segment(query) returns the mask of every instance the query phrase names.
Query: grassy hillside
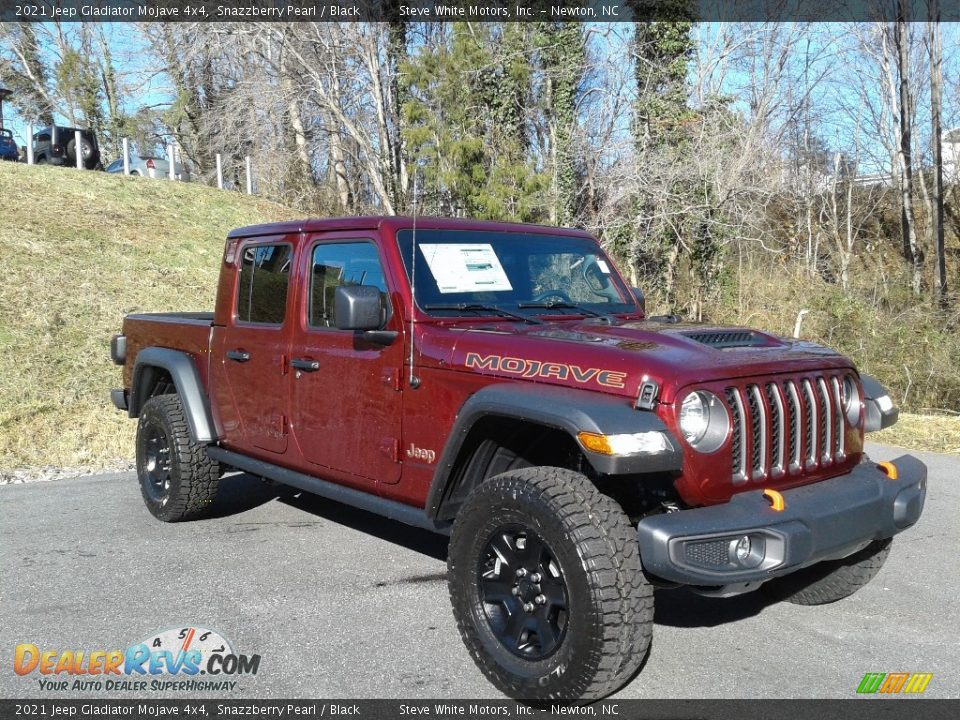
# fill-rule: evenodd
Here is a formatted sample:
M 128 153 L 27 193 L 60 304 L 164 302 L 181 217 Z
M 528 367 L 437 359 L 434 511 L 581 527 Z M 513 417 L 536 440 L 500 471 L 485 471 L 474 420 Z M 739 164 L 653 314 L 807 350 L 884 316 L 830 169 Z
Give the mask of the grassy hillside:
M 261 200 L 208 188 L 60 169 L 0 163 L 0 438 L 0 471 L 48 465 L 100 467 L 132 455 L 134 424 L 109 404 L 108 391 L 119 384 L 120 371 L 108 360 L 109 337 L 120 328 L 123 314 L 136 311 L 211 310 L 224 237 L 232 227 L 295 216 L 299 213 Z M 803 334 L 844 349 L 883 380 L 899 363 L 901 354 L 920 364 L 912 375 L 915 385 L 923 382 L 922 366 L 956 367 L 952 349 L 917 317 L 897 329 L 859 305 L 847 303 L 828 287 L 814 288 L 802 282 L 775 282 L 762 267 L 739 282 L 743 297 L 727 297 L 716 313 L 724 319 L 790 334 L 798 307 L 811 308 Z M 910 415 L 879 439 L 895 444 L 960 453 L 960 418 Z M 842 332 L 849 327 L 861 328 L 859 334 Z
M 296 216 L 291 210 L 259 199 L 204 187 L 56 168 L 0 163 L 0 416 L 0 470 L 39 465 L 101 465 L 132 454 L 132 423 L 109 404 L 109 388 L 119 386 L 119 370 L 109 362 L 109 338 L 120 329 L 123 315 L 132 311 L 212 310 L 224 236 L 232 227 Z

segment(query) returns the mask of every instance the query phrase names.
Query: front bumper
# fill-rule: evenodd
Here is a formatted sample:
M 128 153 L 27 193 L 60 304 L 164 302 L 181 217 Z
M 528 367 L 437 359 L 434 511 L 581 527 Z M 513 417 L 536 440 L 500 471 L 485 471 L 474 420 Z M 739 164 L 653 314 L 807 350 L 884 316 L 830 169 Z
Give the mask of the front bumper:
M 846 557 L 875 540 L 890 537 L 916 523 L 922 513 L 926 491 L 926 465 L 910 455 L 893 460 L 897 479 L 891 479 L 875 463 L 864 461 L 849 474 L 782 492 L 784 508 L 777 512 L 761 489 L 737 494 L 726 504 L 653 516 L 639 522 L 638 535 L 643 565 L 648 573 L 671 582 L 710 587 L 758 583 L 824 560 Z M 737 542 L 745 536 L 750 537 L 749 550 L 737 558 Z

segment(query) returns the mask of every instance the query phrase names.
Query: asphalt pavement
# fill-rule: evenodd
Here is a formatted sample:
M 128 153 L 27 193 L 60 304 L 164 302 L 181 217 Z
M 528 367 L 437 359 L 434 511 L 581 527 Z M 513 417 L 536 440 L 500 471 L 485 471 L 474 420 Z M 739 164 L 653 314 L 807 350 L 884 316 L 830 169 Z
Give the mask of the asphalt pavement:
M 262 656 L 257 675 L 236 676 L 233 691 L 196 693 L 207 698 L 492 698 L 499 697 L 471 661 L 456 632 L 445 584 L 446 539 L 309 495 L 298 495 L 242 475 L 225 479 L 212 520 L 170 525 L 152 519 L 143 505 L 134 475 L 127 473 L 0 487 L 0 698 L 78 697 L 70 693 L 40 690 L 37 673 L 22 677 L 12 672 L 14 647 L 22 642 L 57 650 L 123 649 L 163 629 L 189 626 L 216 629 L 241 653 Z M 657 591 L 654 642 L 643 670 L 619 698 L 851 698 L 865 672 L 933 672 L 925 697 L 960 697 L 960 645 L 957 640 L 960 540 L 960 492 L 956 483 L 960 457 L 915 452 L 929 467 L 929 491 L 922 521 L 896 539 L 889 560 L 873 582 L 851 598 L 822 608 L 769 603 L 757 593 L 730 599 L 706 599 L 684 591 Z M 140 693 L 95 693 L 101 697 L 185 697 L 190 693 L 148 691 Z M 874 460 L 893 459 L 906 451 L 874 444 L 869 450 Z

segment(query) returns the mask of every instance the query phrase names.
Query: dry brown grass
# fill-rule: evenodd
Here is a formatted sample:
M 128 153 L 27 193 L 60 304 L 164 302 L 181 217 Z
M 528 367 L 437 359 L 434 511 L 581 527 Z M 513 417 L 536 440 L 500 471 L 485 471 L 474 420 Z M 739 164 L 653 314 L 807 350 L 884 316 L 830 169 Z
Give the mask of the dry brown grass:
M 960 455 L 960 416 L 941 416 L 919 415 L 901 413 L 898 423 L 892 427 L 880 432 L 869 436 L 869 440 L 914 450 L 923 450 Z
M 233 227 L 294 216 L 294 212 L 263 200 L 198 186 L 63 169 L 2 163 L 0 172 L 0 470 L 39 465 L 100 466 L 131 454 L 133 424 L 109 403 L 109 388 L 119 386 L 120 371 L 109 361 L 109 338 L 120 329 L 124 314 L 135 311 L 210 310 L 213 305 L 219 261 L 226 232 Z

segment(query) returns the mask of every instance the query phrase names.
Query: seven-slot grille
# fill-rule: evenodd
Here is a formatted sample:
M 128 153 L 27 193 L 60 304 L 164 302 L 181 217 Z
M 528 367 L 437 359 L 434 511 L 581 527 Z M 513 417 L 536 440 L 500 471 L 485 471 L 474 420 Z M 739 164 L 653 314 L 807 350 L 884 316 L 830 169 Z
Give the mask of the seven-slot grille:
M 845 458 L 845 414 L 843 408 L 843 375 L 817 375 L 727 387 L 724 394 L 732 422 L 731 446 L 732 462 L 732 479 L 735 484 L 780 477 L 829 466 Z

